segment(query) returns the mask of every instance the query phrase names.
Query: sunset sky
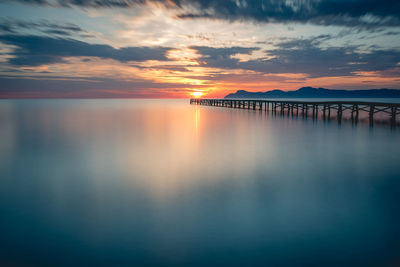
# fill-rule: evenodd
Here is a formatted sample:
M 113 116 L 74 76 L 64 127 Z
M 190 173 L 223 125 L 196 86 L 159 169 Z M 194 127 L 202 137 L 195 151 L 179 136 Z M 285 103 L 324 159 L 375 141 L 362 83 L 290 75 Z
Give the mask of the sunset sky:
M 304 86 L 344 89 L 400 88 L 400 1 L 396 0 L 228 0 L 94 0 L 0 0 L 0 97 L 131 97 L 154 98 L 189 98 L 193 93 L 202 92 L 204 97 L 221 97 L 240 89 L 251 91 L 265 91 L 275 89 L 294 90 Z

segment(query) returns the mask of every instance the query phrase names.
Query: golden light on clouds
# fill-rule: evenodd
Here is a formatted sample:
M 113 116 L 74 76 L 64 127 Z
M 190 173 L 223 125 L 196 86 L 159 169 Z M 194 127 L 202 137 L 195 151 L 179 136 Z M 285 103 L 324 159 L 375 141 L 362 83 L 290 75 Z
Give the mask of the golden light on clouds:
M 301 23 L 297 21 L 256 23 L 239 12 L 247 10 L 245 6 L 238 7 L 236 20 L 222 13 L 212 18 L 200 16 L 221 10 L 196 10 L 202 6 L 183 5 L 181 1 L 122 1 L 132 8 L 114 8 L 117 1 L 103 1 L 108 4 L 96 9 L 97 4 L 85 5 L 91 1 L 66 1 L 79 8 L 66 9 L 61 7 L 42 5 L 35 6 L 35 12 L 24 12 L 32 6 L 19 4 L 14 7 L 27 16 L 5 20 L 0 48 L 0 73 L 3 78 L 2 87 L 9 93 L 19 92 L 28 93 L 33 90 L 30 81 L 35 81 L 38 87 L 36 91 L 45 93 L 59 87 L 77 86 L 70 92 L 80 96 L 83 91 L 100 93 L 103 89 L 120 97 L 126 96 L 171 98 L 200 97 L 222 97 L 238 90 L 256 91 L 283 90 L 295 90 L 304 86 L 322 87 L 332 89 L 400 88 L 398 36 L 396 28 L 386 28 L 371 20 L 363 20 L 362 25 L 369 23 L 379 26 L 381 30 L 372 36 L 367 28 L 355 30 L 344 17 L 326 16 L 334 24 L 330 26 L 317 23 Z M 224 6 L 218 1 L 210 1 L 220 7 Z M 55 1 L 33 1 L 37 4 Z M 263 10 L 249 9 L 259 14 Z M 5 9 L 4 16 L 11 16 Z

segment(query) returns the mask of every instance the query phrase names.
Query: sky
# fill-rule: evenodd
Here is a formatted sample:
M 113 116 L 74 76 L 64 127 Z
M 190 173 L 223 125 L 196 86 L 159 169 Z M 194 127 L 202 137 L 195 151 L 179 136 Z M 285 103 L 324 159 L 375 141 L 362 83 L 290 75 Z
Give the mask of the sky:
M 400 89 L 400 1 L 394 0 L 164 0 L 0 0 L 0 98 L 163 98 L 188 98 L 193 96 L 212 97 L 222 97 L 237 90 L 258 91 L 267 91 L 275 89 L 292 90 L 307 86 L 335 89 L 366 89 L 385 88 Z

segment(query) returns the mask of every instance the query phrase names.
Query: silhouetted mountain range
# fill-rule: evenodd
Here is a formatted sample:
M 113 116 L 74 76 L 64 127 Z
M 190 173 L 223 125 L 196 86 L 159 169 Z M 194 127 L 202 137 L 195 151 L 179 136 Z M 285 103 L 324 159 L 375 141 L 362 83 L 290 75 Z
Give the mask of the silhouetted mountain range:
M 377 89 L 355 90 L 337 90 L 321 88 L 303 87 L 295 91 L 290 91 L 274 90 L 263 92 L 250 92 L 243 90 L 239 90 L 235 93 L 228 94 L 225 98 L 227 99 L 238 98 L 246 98 L 244 99 L 253 98 L 400 98 L 400 89 Z

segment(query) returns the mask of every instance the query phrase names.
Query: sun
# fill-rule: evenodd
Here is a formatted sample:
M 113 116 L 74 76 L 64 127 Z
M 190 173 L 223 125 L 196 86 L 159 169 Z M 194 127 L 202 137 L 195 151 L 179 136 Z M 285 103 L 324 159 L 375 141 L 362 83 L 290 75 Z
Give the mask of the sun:
M 202 92 L 196 91 L 197 92 L 192 92 L 191 95 L 197 98 L 201 97 L 203 94 Z

